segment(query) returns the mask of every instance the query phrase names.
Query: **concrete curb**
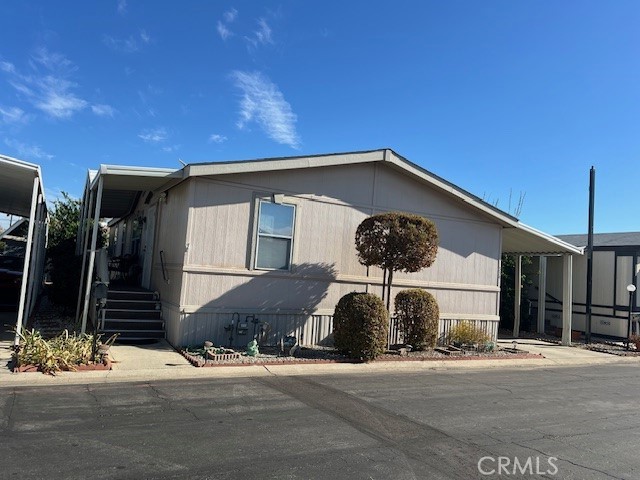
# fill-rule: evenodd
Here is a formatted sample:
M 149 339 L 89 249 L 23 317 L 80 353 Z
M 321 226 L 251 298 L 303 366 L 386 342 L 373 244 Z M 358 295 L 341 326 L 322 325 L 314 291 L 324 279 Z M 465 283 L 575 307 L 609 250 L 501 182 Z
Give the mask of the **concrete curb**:
M 215 368 L 164 368 L 129 370 L 96 371 L 78 372 L 62 372 L 54 377 L 39 373 L 19 373 L 0 376 L 0 389 L 6 387 L 29 387 L 63 385 L 164 381 L 191 379 L 217 379 L 247 377 L 312 375 L 367 374 L 375 374 L 389 372 L 418 373 L 437 372 L 449 372 L 492 369 L 506 369 L 574 367 L 611 364 L 640 364 L 640 357 L 619 357 L 603 354 L 602 358 L 582 358 L 558 359 L 540 358 L 458 361 L 435 360 L 418 362 L 414 361 L 408 362 L 377 362 L 362 364 L 350 364 L 340 363 L 330 364 L 242 366 L 222 366 Z

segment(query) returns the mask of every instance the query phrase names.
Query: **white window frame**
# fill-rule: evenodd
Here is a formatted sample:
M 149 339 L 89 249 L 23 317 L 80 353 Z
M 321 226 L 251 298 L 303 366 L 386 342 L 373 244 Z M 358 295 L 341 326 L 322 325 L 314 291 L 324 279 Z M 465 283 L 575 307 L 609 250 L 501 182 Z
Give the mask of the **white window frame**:
M 276 271 L 291 271 L 293 263 L 294 242 L 297 211 L 297 205 L 292 203 L 278 202 L 271 201 L 270 199 L 260 198 L 258 201 L 258 213 L 255 225 L 256 245 L 253 262 L 253 267 L 255 270 Z M 293 209 L 291 236 L 286 236 L 260 233 L 260 221 L 263 203 L 267 203 L 286 206 Z M 262 267 L 258 266 L 258 262 L 260 243 L 260 237 L 264 237 L 285 239 L 290 240 L 290 245 L 288 262 L 288 266 L 286 269 Z

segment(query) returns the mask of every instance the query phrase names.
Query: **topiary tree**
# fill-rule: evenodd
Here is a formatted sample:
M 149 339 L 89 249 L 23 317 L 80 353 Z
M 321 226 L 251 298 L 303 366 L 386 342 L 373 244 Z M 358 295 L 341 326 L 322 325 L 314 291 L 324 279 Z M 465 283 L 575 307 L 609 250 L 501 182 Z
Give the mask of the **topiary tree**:
M 407 289 L 399 292 L 395 298 L 395 314 L 398 320 L 400 328 L 404 336 L 404 342 L 411 345 L 415 350 L 422 350 L 435 347 L 438 337 L 439 315 L 439 309 L 436 299 L 427 291 L 420 289 Z
M 342 297 L 336 306 L 333 318 L 333 326 L 334 344 L 339 350 L 350 353 L 353 357 L 368 360 L 374 359 L 385 351 L 387 344 L 387 334 L 389 326 L 389 315 L 382 300 L 375 295 L 361 292 L 352 292 Z
M 438 245 L 438 235 L 435 223 L 421 216 L 399 212 L 390 212 L 367 217 L 357 228 L 355 241 L 360 263 L 366 266 L 376 266 L 383 269 L 383 280 L 382 299 L 386 301 L 387 311 L 390 306 L 390 297 L 394 271 L 415 272 L 432 265 L 436 257 Z

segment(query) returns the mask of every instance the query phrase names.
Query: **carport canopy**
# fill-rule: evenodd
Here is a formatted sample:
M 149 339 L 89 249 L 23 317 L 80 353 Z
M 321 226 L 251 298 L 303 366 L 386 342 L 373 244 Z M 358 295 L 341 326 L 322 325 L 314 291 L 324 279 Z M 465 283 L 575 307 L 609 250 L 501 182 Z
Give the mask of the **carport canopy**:
M 563 345 L 570 345 L 571 339 L 572 310 L 573 302 L 572 295 L 573 255 L 583 255 L 583 248 L 577 247 L 558 238 L 535 229 L 518 221 L 512 226 L 503 228 L 502 253 L 514 256 L 516 260 L 515 265 L 515 291 L 513 336 L 518 337 L 520 333 L 522 282 L 521 256 L 540 256 L 540 261 L 537 329 L 538 333 L 544 333 L 546 310 L 545 306 L 546 294 L 546 257 L 551 256 L 563 256 L 563 287 L 562 316 L 563 320 L 562 341 Z
M 14 344 L 19 345 L 19 332 L 21 332 L 24 320 L 31 312 L 41 285 L 41 278 L 43 271 L 47 221 L 47 212 L 44 194 L 44 188 L 42 184 L 40 166 L 3 155 L 0 155 L 0 212 L 25 218 L 29 221 L 21 286 L 16 323 L 16 334 L 14 338 Z

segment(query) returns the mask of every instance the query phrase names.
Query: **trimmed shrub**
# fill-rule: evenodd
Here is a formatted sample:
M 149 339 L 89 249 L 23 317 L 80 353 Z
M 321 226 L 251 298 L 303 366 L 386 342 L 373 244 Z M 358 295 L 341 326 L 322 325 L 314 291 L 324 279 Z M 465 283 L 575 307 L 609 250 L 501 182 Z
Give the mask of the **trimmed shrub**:
M 334 344 L 339 350 L 350 353 L 353 357 L 368 360 L 374 359 L 385 351 L 387 344 L 387 339 L 389 324 L 389 315 L 382 300 L 374 294 L 358 292 L 352 292 L 342 297 L 336 306 L 333 318 L 334 334 Z
M 460 322 L 449 330 L 445 338 L 446 342 L 450 344 L 483 344 L 491 341 L 491 338 L 481 329 L 477 327 L 470 321 L 465 320 Z
M 407 289 L 399 292 L 395 298 L 395 314 L 398 320 L 400 329 L 403 333 L 404 337 L 404 342 L 411 345 L 415 350 L 422 350 L 435 347 L 437 342 L 439 321 L 439 310 L 438 305 L 434 297 L 427 291 L 420 289 Z

